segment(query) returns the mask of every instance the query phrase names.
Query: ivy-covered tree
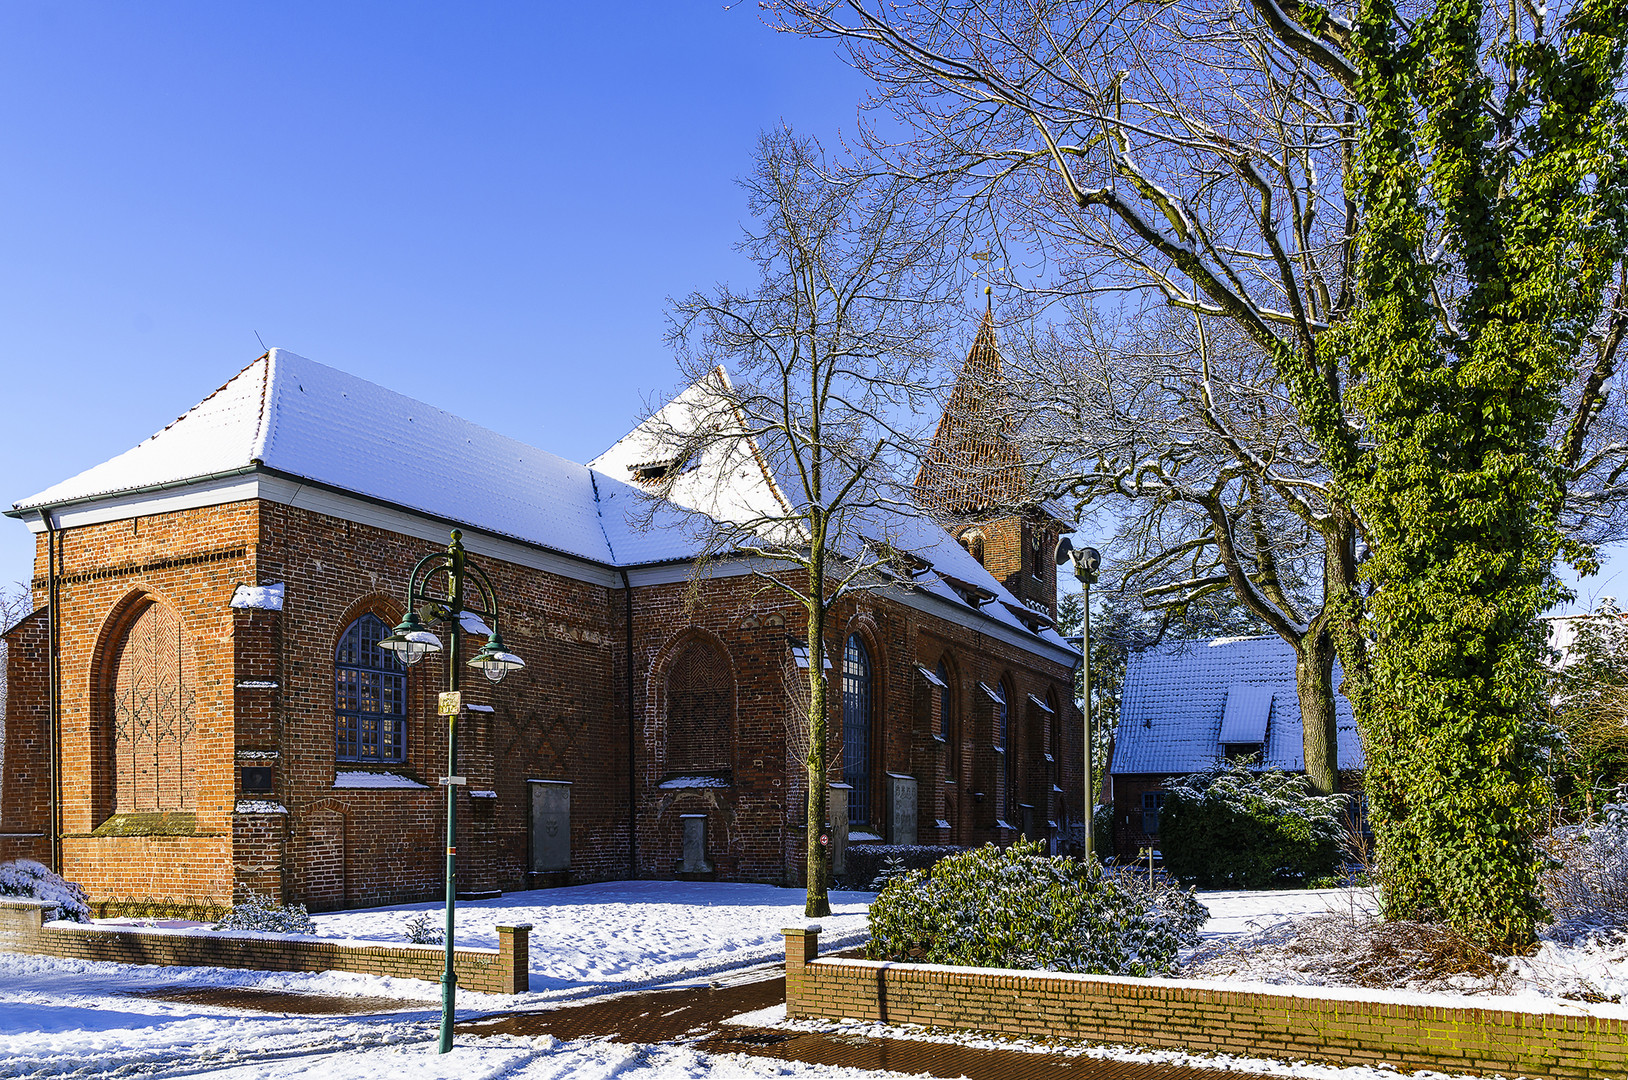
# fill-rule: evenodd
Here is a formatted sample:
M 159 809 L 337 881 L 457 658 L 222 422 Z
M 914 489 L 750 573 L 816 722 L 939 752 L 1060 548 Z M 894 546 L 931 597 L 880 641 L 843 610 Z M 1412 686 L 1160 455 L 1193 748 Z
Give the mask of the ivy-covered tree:
M 972 236 L 983 232 L 1000 251 L 1032 249 L 1055 261 L 1056 281 L 1013 270 L 1013 284 L 1093 293 L 1142 288 L 1203 317 L 1228 320 L 1266 356 L 1329 477 L 1328 512 L 1353 525 L 1332 551 L 1362 565 L 1365 612 L 1351 578 L 1327 602 L 1369 759 L 1367 782 L 1388 917 L 1440 917 L 1480 940 L 1517 947 L 1530 940 L 1539 911 L 1532 832 L 1547 790 L 1539 759 L 1543 703 L 1538 614 L 1557 594 L 1550 569 L 1557 551 L 1586 566 L 1592 555 L 1563 534 L 1568 495 L 1605 499 L 1622 475 L 1584 447 L 1616 367 L 1624 320 L 1613 278 L 1623 260 L 1628 131 L 1621 97 L 1628 0 L 1497 6 L 1478 0 L 1353 0 L 1338 7 L 1257 0 L 1238 5 L 1176 0 L 1151 17 L 1144 4 L 1086 8 L 1032 0 L 844 1 L 785 0 L 783 26 L 842 39 L 879 88 L 875 99 L 917 133 L 896 149 L 897 169 L 941 189 Z M 1290 501 L 1296 487 L 1265 458 L 1254 473 Z

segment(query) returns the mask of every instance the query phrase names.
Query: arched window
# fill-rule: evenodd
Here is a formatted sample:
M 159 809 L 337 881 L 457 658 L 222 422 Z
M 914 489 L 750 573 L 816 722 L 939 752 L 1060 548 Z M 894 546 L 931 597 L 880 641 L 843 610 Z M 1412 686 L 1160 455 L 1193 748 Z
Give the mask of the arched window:
M 952 719 L 953 697 L 951 689 L 951 678 L 946 663 L 941 660 L 937 666 L 936 675 L 941 685 L 939 692 L 940 716 L 940 736 L 949 742 L 952 732 Z
M 871 661 L 865 644 L 858 634 L 848 637 L 844 652 L 843 669 L 843 745 L 844 781 L 852 787 L 849 797 L 849 819 L 851 824 L 869 824 L 871 820 L 871 786 L 872 704 L 873 693 Z
M 1015 807 L 1011 794 L 1015 772 L 1015 758 L 1016 750 L 1010 740 L 1010 693 L 1003 679 L 994 685 L 992 695 L 994 706 L 995 745 L 1001 752 L 997 754 L 997 818 L 1010 826 Z
M 399 762 L 405 758 L 404 724 L 406 712 L 405 670 L 393 652 L 379 647 L 378 643 L 391 632 L 382 620 L 369 612 L 356 620 L 345 630 L 335 654 L 336 759 L 361 762 Z
M 975 528 L 962 534 L 960 538 L 962 544 L 966 549 L 979 564 L 983 566 L 985 559 L 985 544 L 983 534 Z
M 115 813 L 190 810 L 194 802 L 196 699 L 191 647 L 179 619 L 167 605 L 148 600 L 126 627 L 113 655 L 112 702 Z
M 683 647 L 669 668 L 666 686 L 666 769 L 673 774 L 716 774 L 732 770 L 732 721 L 733 691 L 727 661 L 715 646 L 703 640 L 693 640 Z

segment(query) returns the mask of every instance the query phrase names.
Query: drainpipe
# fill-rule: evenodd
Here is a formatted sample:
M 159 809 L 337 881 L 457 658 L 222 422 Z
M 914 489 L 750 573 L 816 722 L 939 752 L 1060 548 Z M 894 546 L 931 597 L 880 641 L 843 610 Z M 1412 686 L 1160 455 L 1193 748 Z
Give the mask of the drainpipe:
M 636 799 L 635 757 L 634 667 L 633 596 L 628 571 L 624 568 L 620 572 L 623 584 L 625 603 L 625 685 L 627 720 L 626 725 L 628 765 L 627 795 L 629 803 L 628 847 L 628 871 L 630 880 L 637 880 Z
M 47 597 L 48 613 L 48 754 L 50 801 L 50 849 L 49 864 L 53 872 L 60 874 L 62 870 L 60 846 L 61 830 L 60 739 L 61 694 L 59 649 L 60 631 L 59 576 L 60 540 L 52 508 L 42 509 L 42 518 L 48 539 Z

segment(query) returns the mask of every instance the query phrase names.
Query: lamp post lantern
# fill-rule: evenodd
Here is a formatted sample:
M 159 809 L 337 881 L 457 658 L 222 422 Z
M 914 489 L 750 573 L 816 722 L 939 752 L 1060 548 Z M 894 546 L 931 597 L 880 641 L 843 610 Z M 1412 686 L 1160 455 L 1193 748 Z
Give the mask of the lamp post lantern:
M 1083 718 L 1084 740 L 1083 758 L 1084 770 L 1084 798 L 1082 803 L 1084 822 L 1084 852 L 1088 861 L 1094 860 L 1094 790 L 1092 702 L 1091 687 L 1090 587 L 1096 581 L 1101 562 L 1101 554 L 1091 546 L 1076 550 L 1066 538 L 1058 546 L 1057 564 L 1071 563 L 1082 588 L 1082 608 Z
M 462 710 L 461 691 L 463 616 L 467 613 L 491 622 L 488 641 L 467 663 L 498 683 L 511 671 L 524 667 L 524 660 L 507 650 L 500 635 L 496 594 L 486 573 L 467 559 L 459 530 L 452 530 L 448 549 L 421 558 L 411 573 L 406 594 L 407 612 L 390 636 L 380 641 L 380 646 L 392 651 L 408 666 L 443 648 L 440 638 L 427 628 L 424 621 L 448 627 L 447 693 L 441 695 L 439 712 L 447 717 L 448 774 L 440 780 L 446 788 L 445 951 L 439 1053 L 451 1050 L 455 1007 L 454 924 L 456 893 L 456 788 L 466 782 L 457 772 L 457 720 Z M 476 596 L 473 604 L 466 598 L 466 588 L 472 584 Z

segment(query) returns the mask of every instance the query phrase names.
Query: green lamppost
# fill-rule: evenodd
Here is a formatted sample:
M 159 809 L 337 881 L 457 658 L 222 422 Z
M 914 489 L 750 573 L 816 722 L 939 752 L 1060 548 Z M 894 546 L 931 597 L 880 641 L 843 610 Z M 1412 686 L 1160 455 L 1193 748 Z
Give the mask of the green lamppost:
M 442 642 L 425 624 L 447 626 L 450 640 L 447 668 L 447 692 L 441 695 L 439 711 L 448 720 L 448 774 L 440 780 L 446 787 L 445 955 L 439 1051 L 444 1054 L 452 1048 L 455 1001 L 454 952 L 456 790 L 467 782 L 457 771 L 456 721 L 462 708 L 460 678 L 462 663 L 462 619 L 465 613 L 490 621 L 490 638 L 467 663 L 480 670 L 493 682 L 501 681 L 510 671 L 524 667 L 524 660 L 507 651 L 500 634 L 496 594 L 486 573 L 467 559 L 459 530 L 452 530 L 449 548 L 420 559 L 411 573 L 406 594 L 406 614 L 390 636 L 379 643 L 410 666 L 442 648 Z M 472 584 L 477 595 L 473 604 L 466 595 L 466 588 Z
M 1094 790 L 1092 702 L 1091 689 L 1090 586 L 1096 582 L 1101 560 L 1100 552 L 1093 548 L 1074 549 L 1066 538 L 1059 543 L 1057 559 L 1058 564 L 1071 563 L 1083 592 L 1082 653 L 1083 672 L 1084 778 L 1084 852 L 1088 862 L 1094 858 Z

